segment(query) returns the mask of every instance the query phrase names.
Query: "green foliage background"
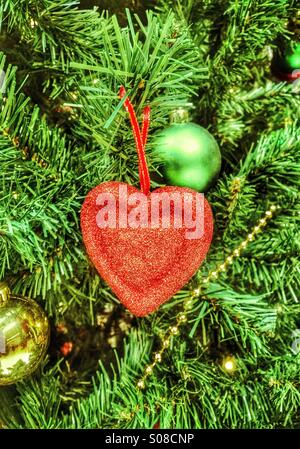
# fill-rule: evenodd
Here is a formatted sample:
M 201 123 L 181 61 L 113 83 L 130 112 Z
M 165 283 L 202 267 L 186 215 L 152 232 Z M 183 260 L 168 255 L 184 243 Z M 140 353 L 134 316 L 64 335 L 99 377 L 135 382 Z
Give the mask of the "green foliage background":
M 11 389 L 1 388 L 1 422 L 4 427 L 41 428 L 151 428 L 159 421 L 161 428 L 264 428 L 299 427 L 299 356 L 292 352 L 293 330 L 299 327 L 299 161 L 299 84 L 280 83 L 270 72 L 271 52 L 295 38 L 296 2 L 285 0 L 201 0 L 145 2 L 133 5 L 138 14 L 113 3 L 111 12 L 86 9 L 75 0 L 3 0 L 0 5 L 0 68 L 6 72 L 6 86 L 1 95 L 0 128 L 0 275 L 10 283 L 14 292 L 35 298 L 47 311 L 53 327 L 49 357 L 35 375 Z M 154 133 L 168 125 L 170 113 L 180 106 L 189 109 L 192 120 L 208 128 L 220 144 L 223 162 L 222 172 L 217 183 L 207 194 L 215 216 L 215 236 L 208 258 L 190 284 L 157 312 L 145 318 L 133 319 L 121 306 L 87 260 L 79 227 L 80 206 L 89 190 L 103 181 L 119 180 L 138 185 L 137 158 L 127 116 L 122 110 L 114 117 L 118 101 L 118 88 L 122 83 L 126 86 L 139 114 L 145 104 L 151 104 L 153 114 L 147 157 L 154 180 L 160 161 L 152 154 Z M 194 305 L 181 336 L 176 338 L 143 392 L 133 388 L 165 331 L 189 294 L 191 286 L 201 285 L 201 280 L 240 244 L 272 203 L 279 207 L 269 225 L 220 278 L 207 286 Z M 63 339 L 72 340 L 75 349 L 69 357 L 63 359 L 60 349 Z M 235 358 L 238 368 L 230 375 L 221 364 L 228 354 Z M 60 334 L 63 325 L 67 336 Z

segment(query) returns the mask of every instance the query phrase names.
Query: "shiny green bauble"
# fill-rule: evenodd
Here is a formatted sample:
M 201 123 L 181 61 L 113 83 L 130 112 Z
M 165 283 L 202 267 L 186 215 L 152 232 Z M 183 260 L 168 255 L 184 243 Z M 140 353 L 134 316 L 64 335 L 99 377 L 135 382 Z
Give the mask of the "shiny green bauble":
M 300 44 L 295 44 L 293 48 L 289 49 L 284 49 L 280 51 L 275 55 L 273 63 L 273 68 L 280 72 L 286 73 L 290 73 L 296 70 L 300 70 Z
M 291 71 L 294 70 L 300 69 L 300 44 L 297 44 L 292 52 L 285 57 L 285 61 L 287 66 L 289 67 Z
M 33 373 L 41 362 L 47 350 L 49 339 L 49 324 L 46 315 L 36 302 L 27 298 L 11 296 L 6 283 L 2 282 L 0 285 L 0 386 L 11 384 L 17 382 Z
M 154 143 L 154 152 L 162 161 L 162 168 L 164 176 L 169 184 L 184 187 L 188 187 L 201 192 L 205 192 L 212 184 L 216 179 L 220 171 L 221 165 L 221 156 L 218 144 L 213 136 L 204 128 L 196 124 L 190 123 L 185 124 L 174 124 L 158 134 Z

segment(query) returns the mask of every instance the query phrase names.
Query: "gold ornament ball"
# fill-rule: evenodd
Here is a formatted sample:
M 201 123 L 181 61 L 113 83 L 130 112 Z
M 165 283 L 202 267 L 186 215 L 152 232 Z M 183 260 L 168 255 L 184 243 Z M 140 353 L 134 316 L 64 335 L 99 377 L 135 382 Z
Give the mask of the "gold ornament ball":
M 33 373 L 41 362 L 46 352 L 49 343 L 50 327 L 46 315 L 36 302 L 27 298 L 11 296 L 9 289 L 6 283 L 0 281 L 0 386 L 11 384 L 19 381 Z

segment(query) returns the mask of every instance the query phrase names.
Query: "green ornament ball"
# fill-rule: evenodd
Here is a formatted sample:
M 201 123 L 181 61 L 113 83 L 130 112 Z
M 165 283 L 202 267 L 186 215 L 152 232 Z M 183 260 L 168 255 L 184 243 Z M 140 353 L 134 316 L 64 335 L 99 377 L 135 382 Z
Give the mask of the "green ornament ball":
M 294 49 L 294 51 L 286 56 L 285 60 L 287 65 L 291 70 L 295 70 L 300 69 L 300 44 L 298 44 Z
M 184 187 L 188 187 L 201 192 L 205 192 L 217 178 L 221 167 L 221 156 L 218 144 L 215 139 L 205 128 L 193 123 L 185 124 L 173 124 L 158 134 L 154 143 L 154 152 L 162 161 L 163 166 L 162 170 L 165 178 L 169 184 Z
M 299 70 L 300 68 L 300 44 L 296 44 L 292 49 L 286 49 L 280 52 L 278 52 L 277 56 L 276 54 L 273 63 L 273 68 L 276 70 L 286 73 L 290 73 L 294 71 L 295 70 Z

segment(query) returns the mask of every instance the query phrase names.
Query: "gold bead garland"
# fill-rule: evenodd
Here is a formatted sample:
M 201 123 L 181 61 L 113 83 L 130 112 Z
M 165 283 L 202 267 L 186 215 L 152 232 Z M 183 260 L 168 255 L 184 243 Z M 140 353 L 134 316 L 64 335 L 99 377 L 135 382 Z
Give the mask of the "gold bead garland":
M 234 373 L 237 367 L 237 362 L 234 356 L 230 355 L 223 359 L 222 365 L 225 370 L 230 373 Z
M 149 376 L 151 376 L 156 365 L 161 362 L 165 351 L 170 345 L 172 337 L 178 335 L 180 332 L 180 327 L 187 322 L 187 314 L 193 306 L 193 300 L 201 295 L 201 286 L 199 286 L 192 291 L 190 297 L 183 303 L 184 310 L 177 315 L 175 324 L 171 325 L 168 329 L 162 341 L 161 348 L 154 354 L 154 358 L 151 364 L 147 365 L 145 369 L 142 377 L 137 383 L 137 387 L 141 390 L 145 389 L 146 385 L 146 381 Z M 233 262 L 234 258 L 239 257 L 241 253 L 247 246 L 249 242 L 253 241 L 257 234 L 266 226 L 268 221 L 272 218 L 273 214 L 278 208 L 276 205 L 272 205 L 269 210 L 266 211 L 264 217 L 260 219 L 246 238 L 226 259 L 205 277 L 201 282 L 206 285 L 213 280 L 217 279 L 221 273 L 226 271 Z

